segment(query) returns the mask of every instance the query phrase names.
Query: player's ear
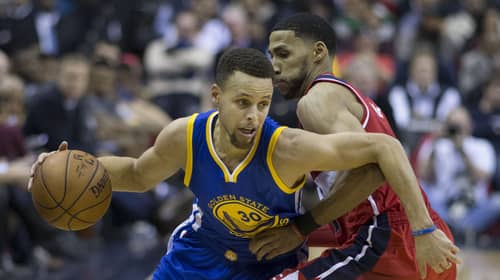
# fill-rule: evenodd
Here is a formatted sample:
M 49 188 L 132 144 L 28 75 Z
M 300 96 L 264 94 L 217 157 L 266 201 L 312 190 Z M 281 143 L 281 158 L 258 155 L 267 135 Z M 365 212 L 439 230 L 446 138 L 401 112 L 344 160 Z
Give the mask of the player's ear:
M 218 85 L 214 83 L 211 87 L 211 98 L 212 102 L 216 108 L 217 107 L 218 107 L 220 100 L 221 89 Z
M 313 50 L 313 61 L 315 62 L 319 62 L 323 60 L 328 54 L 328 50 L 324 42 L 320 41 L 318 41 L 314 43 Z

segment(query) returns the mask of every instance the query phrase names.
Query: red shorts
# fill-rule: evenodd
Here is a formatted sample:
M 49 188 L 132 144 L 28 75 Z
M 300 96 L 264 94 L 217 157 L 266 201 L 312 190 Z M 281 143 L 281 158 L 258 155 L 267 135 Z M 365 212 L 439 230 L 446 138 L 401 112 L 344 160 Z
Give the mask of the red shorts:
M 360 227 L 357 235 L 351 244 L 338 248 L 325 250 L 322 255 L 308 262 L 301 264 L 296 268 L 287 270 L 272 279 L 294 280 L 309 279 L 376 280 L 388 279 L 419 280 L 420 276 L 415 258 L 415 248 L 410 226 L 407 221 L 401 220 L 389 214 L 385 213 L 376 217 L 370 222 Z M 435 273 L 431 268 L 427 266 L 427 280 L 439 279 L 456 280 L 456 266 L 455 266 L 440 274 Z M 434 223 L 453 241 L 452 235 L 447 225 L 439 218 L 435 218 Z

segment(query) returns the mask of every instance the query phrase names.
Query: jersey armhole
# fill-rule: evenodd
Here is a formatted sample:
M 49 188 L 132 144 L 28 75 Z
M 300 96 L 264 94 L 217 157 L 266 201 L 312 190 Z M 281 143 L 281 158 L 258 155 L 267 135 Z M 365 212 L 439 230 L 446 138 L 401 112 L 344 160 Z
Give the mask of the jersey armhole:
M 301 189 L 304 185 L 306 181 L 306 175 L 304 175 L 303 179 L 298 181 L 294 183 L 294 186 L 290 187 L 285 184 L 281 179 L 277 173 L 272 161 L 272 155 L 274 151 L 279 136 L 283 130 L 288 127 L 282 126 L 274 131 L 271 137 L 267 151 L 266 160 L 268 167 L 273 179 L 276 184 L 283 192 L 287 194 L 291 194 Z

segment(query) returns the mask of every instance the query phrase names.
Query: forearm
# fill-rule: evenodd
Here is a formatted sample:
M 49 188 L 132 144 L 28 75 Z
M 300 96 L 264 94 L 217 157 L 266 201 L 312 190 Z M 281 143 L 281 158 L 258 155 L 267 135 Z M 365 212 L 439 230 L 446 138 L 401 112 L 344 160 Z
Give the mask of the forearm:
M 354 169 L 344 173 L 336 179 L 332 187 L 332 190 L 325 199 L 321 201 L 314 207 L 310 210 L 314 220 L 317 224 L 322 225 L 326 224 L 338 218 L 358 205 L 379 187 L 385 180 L 378 166 L 374 164 L 370 164 L 359 168 Z
M 410 223 L 411 228 L 415 230 L 429 227 L 433 222 L 426 207 L 419 184 L 402 146 L 398 142 L 398 144 L 387 146 L 383 149 L 379 151 L 378 162 L 380 168 L 387 181 L 398 196 L 403 206 Z
M 104 165 L 109 175 L 112 186 L 113 191 L 134 192 L 143 192 L 149 189 L 144 182 L 140 182 L 138 178 L 137 171 L 135 167 L 136 163 L 136 159 L 128 157 L 107 156 L 103 157 L 98 157 L 99 161 Z

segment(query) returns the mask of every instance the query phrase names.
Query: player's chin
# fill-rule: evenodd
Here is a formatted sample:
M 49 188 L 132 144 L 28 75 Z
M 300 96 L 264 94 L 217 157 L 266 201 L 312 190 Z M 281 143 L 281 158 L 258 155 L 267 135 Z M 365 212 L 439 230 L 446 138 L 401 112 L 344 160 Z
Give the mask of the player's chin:
M 239 135 L 239 137 L 238 135 L 233 143 L 235 146 L 241 149 L 243 149 L 250 148 L 252 145 L 255 137 L 248 137 Z
M 291 92 L 287 86 L 286 89 L 282 89 L 276 88 L 279 94 L 287 100 L 292 100 L 297 98 L 296 94 L 292 91 Z

